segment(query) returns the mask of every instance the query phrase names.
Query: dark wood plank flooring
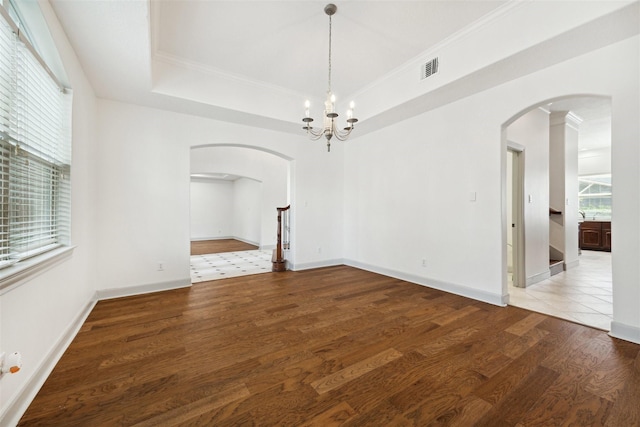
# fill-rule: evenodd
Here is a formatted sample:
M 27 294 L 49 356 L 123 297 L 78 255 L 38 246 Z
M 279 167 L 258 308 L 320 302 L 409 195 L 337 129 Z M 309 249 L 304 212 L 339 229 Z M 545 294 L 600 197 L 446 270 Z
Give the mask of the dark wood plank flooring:
M 219 253 L 243 251 L 255 250 L 259 249 L 259 247 L 234 239 L 221 239 L 219 240 L 195 241 L 191 241 L 191 255 L 197 255 Z
M 638 426 L 640 422 L 640 345 L 611 338 L 605 332 L 515 307 L 498 307 L 345 266 L 297 272 L 269 273 L 197 284 L 190 288 L 99 302 L 21 420 L 20 425 L 81 426 L 225 426 L 252 425 L 381 426 L 385 425 L 482 426 Z

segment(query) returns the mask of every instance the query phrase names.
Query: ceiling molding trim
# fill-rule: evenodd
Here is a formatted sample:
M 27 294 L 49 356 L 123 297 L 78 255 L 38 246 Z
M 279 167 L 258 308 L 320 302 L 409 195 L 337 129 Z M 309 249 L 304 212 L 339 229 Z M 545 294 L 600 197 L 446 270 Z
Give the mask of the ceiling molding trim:
M 416 67 L 427 59 L 437 56 L 437 53 L 443 50 L 453 43 L 471 36 L 478 31 L 498 19 L 511 13 L 526 4 L 533 2 L 535 0 L 522 0 L 520 1 L 510 1 L 495 9 L 472 23 L 432 46 L 373 82 L 363 87 L 348 98 L 356 98 L 360 95 L 367 92 L 396 75 L 406 71 L 412 67 Z
M 549 109 L 548 105 L 542 105 L 536 108 L 540 109 L 539 110 L 549 115 L 551 114 L 551 110 Z
M 576 114 L 570 111 L 552 111 L 550 117 L 550 126 L 554 126 L 561 125 L 570 127 L 575 130 L 579 130 L 579 126 L 584 120 Z
M 200 73 L 258 88 L 275 91 L 304 99 L 306 94 L 262 81 L 250 79 L 245 76 L 227 72 L 217 68 L 213 67 L 194 61 L 190 61 L 180 57 L 163 51 L 158 50 L 153 53 L 153 60 L 191 71 Z
M 150 41 L 151 57 L 153 58 L 158 50 L 159 31 L 160 25 L 160 19 L 159 2 L 148 0 L 148 5 L 149 15 L 148 19 L 149 23 L 149 35 Z

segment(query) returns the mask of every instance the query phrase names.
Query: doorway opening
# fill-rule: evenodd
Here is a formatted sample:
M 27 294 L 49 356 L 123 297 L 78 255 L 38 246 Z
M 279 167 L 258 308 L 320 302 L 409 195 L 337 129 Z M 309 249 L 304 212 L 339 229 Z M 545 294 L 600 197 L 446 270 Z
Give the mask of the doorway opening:
M 276 153 L 253 147 L 226 144 L 191 147 L 190 239 L 192 283 L 266 272 L 270 272 L 272 251 L 276 247 L 277 231 L 277 207 L 288 204 L 290 196 L 290 159 Z
M 507 201 L 506 205 L 507 209 L 506 233 L 507 237 L 507 278 L 509 285 L 521 288 L 526 287 L 524 231 L 524 208 L 523 204 L 524 196 L 524 147 L 514 142 L 508 142 L 507 149 L 507 165 L 506 188 Z
M 615 213 L 611 212 L 611 192 L 610 180 L 603 184 L 592 178 L 596 176 L 611 176 L 611 101 L 609 97 L 575 96 L 551 100 L 532 106 L 512 118 L 503 127 L 503 146 L 506 154 L 503 166 L 505 195 L 503 206 L 505 259 L 503 292 L 508 295 L 509 304 L 555 316 L 605 330 L 610 330 L 613 314 L 613 288 L 611 266 L 611 220 L 615 221 Z M 600 246 L 593 248 L 584 246 L 582 233 L 585 228 L 589 234 L 589 245 L 598 240 Z M 560 259 L 562 267 L 559 272 L 552 271 L 551 259 Z M 518 230 L 518 206 L 522 206 L 522 229 Z M 517 182 L 518 170 L 516 165 L 521 165 L 523 185 Z M 519 237 L 523 244 L 520 253 L 516 244 Z M 599 203 L 596 215 L 592 214 L 595 202 Z M 518 189 L 523 190 L 520 195 L 515 194 Z M 592 230 L 599 228 L 599 235 Z M 517 259 L 521 254 L 522 262 Z

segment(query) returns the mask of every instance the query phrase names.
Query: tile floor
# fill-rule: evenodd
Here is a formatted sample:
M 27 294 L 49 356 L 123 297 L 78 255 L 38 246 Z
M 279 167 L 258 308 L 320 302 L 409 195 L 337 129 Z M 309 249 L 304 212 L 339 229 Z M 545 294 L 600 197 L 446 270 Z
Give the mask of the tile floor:
M 271 259 L 273 251 L 254 250 L 250 251 L 244 251 L 198 255 L 190 256 L 191 274 L 192 283 L 195 283 L 232 277 L 270 272 L 272 267 Z
M 555 275 L 550 278 L 525 288 L 517 288 L 509 285 L 510 305 L 519 307 L 569 320 L 604 330 L 609 331 L 612 318 L 612 295 L 611 252 L 582 251 L 579 266 Z

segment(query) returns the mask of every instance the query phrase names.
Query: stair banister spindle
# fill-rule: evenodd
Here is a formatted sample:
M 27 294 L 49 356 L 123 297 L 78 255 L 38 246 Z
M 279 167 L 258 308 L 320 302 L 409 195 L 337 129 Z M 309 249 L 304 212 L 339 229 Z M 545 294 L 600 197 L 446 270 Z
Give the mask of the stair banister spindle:
M 283 245 L 283 222 L 288 229 L 288 210 L 290 209 L 290 206 L 276 208 L 278 213 L 277 220 L 277 244 L 272 257 L 272 272 L 279 272 L 286 271 L 286 261 L 284 257 Z M 284 246 L 289 250 L 288 234 L 288 230 L 287 231 L 287 241 Z M 284 221 L 283 220 L 283 215 L 286 215 Z

